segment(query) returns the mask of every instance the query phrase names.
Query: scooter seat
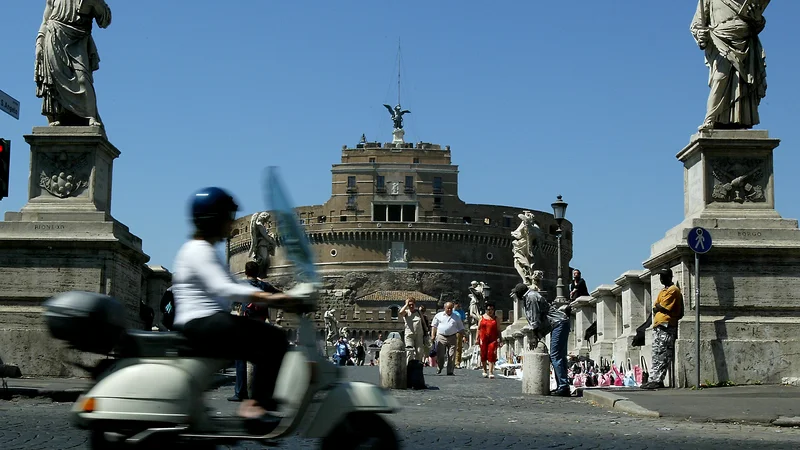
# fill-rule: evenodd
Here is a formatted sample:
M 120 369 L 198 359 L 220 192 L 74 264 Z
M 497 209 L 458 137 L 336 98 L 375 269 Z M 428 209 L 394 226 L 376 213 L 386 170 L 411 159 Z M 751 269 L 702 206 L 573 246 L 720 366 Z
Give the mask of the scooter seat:
M 133 357 L 161 357 L 181 355 L 193 352 L 188 340 L 182 333 L 176 332 L 157 332 L 137 330 L 127 330 L 126 334 L 120 346 L 121 351 L 124 356 Z

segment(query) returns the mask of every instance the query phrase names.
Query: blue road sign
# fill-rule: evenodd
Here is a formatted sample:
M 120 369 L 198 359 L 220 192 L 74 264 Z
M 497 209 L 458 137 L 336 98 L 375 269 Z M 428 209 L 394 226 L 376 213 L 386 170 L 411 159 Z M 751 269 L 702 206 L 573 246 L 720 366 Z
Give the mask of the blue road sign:
M 710 232 L 701 227 L 695 227 L 689 231 L 687 238 L 689 247 L 696 253 L 701 254 L 707 253 L 712 248 L 712 238 Z

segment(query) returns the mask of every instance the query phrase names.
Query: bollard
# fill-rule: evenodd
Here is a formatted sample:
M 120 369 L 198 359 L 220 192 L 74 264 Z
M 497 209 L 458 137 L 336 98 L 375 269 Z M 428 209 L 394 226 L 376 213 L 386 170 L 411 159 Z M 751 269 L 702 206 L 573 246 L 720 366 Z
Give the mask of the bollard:
M 530 349 L 528 345 L 524 351 L 522 389 L 523 393 L 534 395 L 550 395 L 550 368 L 551 364 L 550 357 L 543 343 L 537 342 L 536 348 Z
M 381 387 L 391 389 L 407 389 L 407 358 L 404 341 L 394 338 L 386 341 L 381 348 L 379 367 Z

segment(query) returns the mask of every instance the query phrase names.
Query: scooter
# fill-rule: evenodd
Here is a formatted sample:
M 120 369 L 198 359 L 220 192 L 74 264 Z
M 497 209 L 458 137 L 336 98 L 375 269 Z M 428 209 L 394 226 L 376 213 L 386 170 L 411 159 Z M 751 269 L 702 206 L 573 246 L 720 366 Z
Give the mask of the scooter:
M 316 292 L 315 286 L 300 285 L 294 289 L 293 296 L 307 299 L 298 301 L 299 328 L 297 345 L 290 348 L 282 363 L 273 397 L 280 406 L 275 420 L 255 433 L 244 419 L 231 417 L 221 418 L 210 416 L 203 400 L 203 393 L 210 387 L 214 374 L 225 366 L 224 362 L 206 357 L 191 347 L 180 333 L 125 330 L 119 317 L 124 318 L 124 308 L 113 297 L 85 292 L 66 292 L 45 302 L 45 319 L 53 336 L 68 342 L 80 350 L 104 353 L 115 347 L 118 357 L 99 370 L 96 384 L 78 398 L 71 411 L 73 424 L 90 432 L 89 448 L 96 449 L 172 447 L 177 444 L 186 444 L 193 448 L 214 448 L 218 445 L 232 445 L 239 441 L 258 441 L 266 446 L 278 445 L 280 439 L 297 432 L 306 438 L 320 438 L 322 448 L 358 448 L 399 449 L 397 436 L 382 414 L 395 412 L 400 405 L 388 392 L 372 384 L 343 381 L 342 371 L 318 352 L 313 324 L 306 314 L 316 307 L 316 302 L 309 293 Z

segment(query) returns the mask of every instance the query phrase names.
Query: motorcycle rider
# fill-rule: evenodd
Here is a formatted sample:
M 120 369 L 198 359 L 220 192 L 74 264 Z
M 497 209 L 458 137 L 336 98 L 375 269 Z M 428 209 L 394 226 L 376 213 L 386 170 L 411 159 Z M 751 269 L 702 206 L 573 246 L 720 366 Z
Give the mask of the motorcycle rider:
M 201 350 L 204 356 L 230 360 L 248 360 L 256 365 L 252 383 L 253 399 L 243 401 L 238 413 L 243 418 L 266 422 L 275 421 L 269 412 L 278 409 L 272 397 L 281 363 L 288 348 L 288 342 L 283 331 L 267 323 L 229 314 L 232 302 L 253 303 L 279 308 L 283 308 L 292 297 L 284 293 L 267 293 L 256 287 L 236 281 L 216 253 L 214 246 L 229 236 L 238 206 L 231 195 L 218 187 L 208 187 L 196 192 L 190 200 L 190 211 L 195 230 L 191 238 L 179 250 L 175 260 L 172 289 L 175 300 L 174 327 L 182 332 L 194 347 Z

